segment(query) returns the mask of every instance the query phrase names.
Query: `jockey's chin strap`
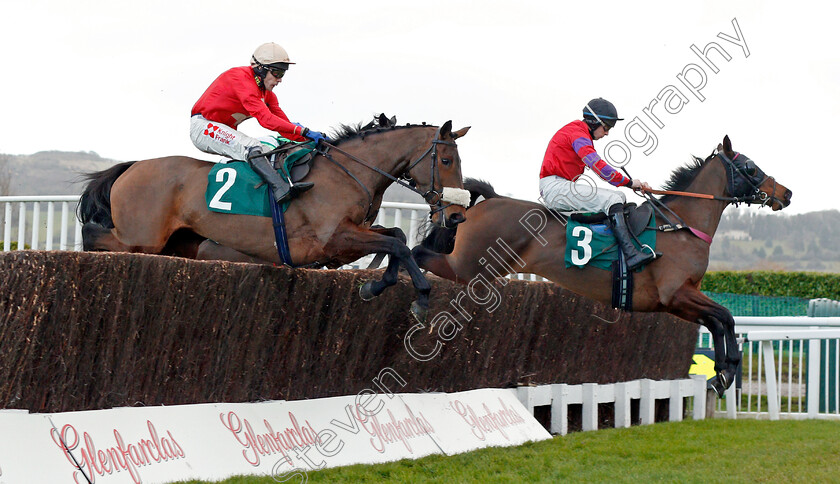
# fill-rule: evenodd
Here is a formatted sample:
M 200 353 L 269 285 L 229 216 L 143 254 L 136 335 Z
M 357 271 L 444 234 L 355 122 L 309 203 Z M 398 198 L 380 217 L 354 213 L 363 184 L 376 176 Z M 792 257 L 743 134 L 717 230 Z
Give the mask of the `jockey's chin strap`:
M 467 207 L 469 203 L 469 194 L 464 203 L 462 194 L 465 190 L 444 186 L 440 192 L 435 190 L 436 180 L 440 178 L 437 163 L 437 146 L 441 144 L 452 146 L 457 146 L 455 142 L 442 140 L 436 135 L 428 149 L 415 160 L 408 165 L 399 178 L 379 168 L 368 163 L 328 142 L 322 141 L 318 146 L 318 153 L 325 157 L 340 168 L 358 184 L 365 192 L 368 199 L 368 207 L 364 221 L 366 222 L 371 219 L 373 200 L 370 190 L 353 174 L 331 156 L 330 152 L 334 150 L 361 165 L 420 195 L 430 206 L 430 217 L 439 212 L 453 205 L 461 205 Z M 429 189 L 424 192 L 417 188 L 417 183 L 409 174 L 412 169 L 429 155 L 431 155 Z

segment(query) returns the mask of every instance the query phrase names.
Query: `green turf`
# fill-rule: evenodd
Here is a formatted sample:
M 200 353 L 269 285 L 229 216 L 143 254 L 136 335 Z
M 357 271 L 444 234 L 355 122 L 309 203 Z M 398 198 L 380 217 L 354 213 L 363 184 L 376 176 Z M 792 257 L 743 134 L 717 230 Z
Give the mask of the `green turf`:
M 308 473 L 308 482 L 456 482 L 460 483 L 479 482 L 701 482 L 840 482 L 840 421 L 769 421 L 716 419 L 701 421 L 690 421 L 575 433 L 547 441 L 510 448 L 485 449 L 455 456 L 431 456 L 418 460 L 405 460 L 381 465 L 359 465 Z M 270 477 L 237 477 L 222 481 L 226 484 L 260 483 L 265 484 L 277 482 Z M 294 479 L 285 482 L 302 482 Z M 193 484 L 204 481 L 189 481 Z

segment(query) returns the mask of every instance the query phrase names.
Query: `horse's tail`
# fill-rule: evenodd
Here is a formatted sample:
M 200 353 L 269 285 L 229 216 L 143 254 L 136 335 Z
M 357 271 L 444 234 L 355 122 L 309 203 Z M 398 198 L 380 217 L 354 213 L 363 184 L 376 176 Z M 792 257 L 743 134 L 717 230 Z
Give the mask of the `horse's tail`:
M 454 248 L 455 238 L 457 227 L 442 227 L 434 225 L 426 221 L 418 229 L 418 238 L 423 238 L 419 246 L 441 254 L 450 254 Z M 464 188 L 470 192 L 471 198 L 468 209 L 476 204 L 477 200 L 481 197 L 485 199 L 496 198 L 501 198 L 502 196 L 496 193 L 492 185 L 484 180 L 470 178 L 466 178 L 464 182 Z
M 95 223 L 107 228 L 113 228 L 114 226 L 111 216 L 110 194 L 113 182 L 136 162 L 132 161 L 118 164 L 101 171 L 82 174 L 82 178 L 89 181 L 81 196 L 77 211 L 77 215 L 82 224 Z

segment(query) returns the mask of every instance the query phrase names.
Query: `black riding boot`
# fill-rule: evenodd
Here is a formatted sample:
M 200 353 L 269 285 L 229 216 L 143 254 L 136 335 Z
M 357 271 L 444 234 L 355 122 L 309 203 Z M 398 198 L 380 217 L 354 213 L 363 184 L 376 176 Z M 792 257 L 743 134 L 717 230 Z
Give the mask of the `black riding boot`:
M 261 146 L 256 146 L 249 149 L 248 156 L 248 161 L 251 167 L 268 185 L 276 202 L 281 203 L 285 202 L 312 188 L 314 184 L 310 182 L 304 182 L 296 184 L 290 184 L 285 177 L 276 171 L 269 160 L 267 156 L 260 156 L 263 152 Z
M 632 242 L 632 237 L 629 231 L 625 217 L 622 204 L 615 204 L 608 209 L 612 228 L 620 249 L 625 254 L 628 269 L 632 271 L 641 266 L 650 262 L 655 259 L 656 255 L 649 252 L 639 251 Z

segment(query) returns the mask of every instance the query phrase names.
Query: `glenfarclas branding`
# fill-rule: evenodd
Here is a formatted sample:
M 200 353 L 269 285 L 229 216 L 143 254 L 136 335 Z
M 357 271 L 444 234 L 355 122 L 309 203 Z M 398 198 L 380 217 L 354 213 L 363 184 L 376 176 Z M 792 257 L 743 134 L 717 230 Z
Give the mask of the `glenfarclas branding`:
M 241 419 L 233 410 L 219 416 L 223 426 L 232 433 L 237 442 L 244 447 L 243 456 L 248 463 L 254 466 L 259 466 L 261 462 L 260 456 L 280 454 L 291 464 L 291 459 L 287 453 L 296 448 L 303 448 L 320 443 L 317 433 L 307 419 L 305 427 L 301 428 L 293 412 L 288 412 L 292 427 L 288 427 L 282 432 L 275 432 L 272 426 L 268 420 L 262 420 L 267 432 L 257 433 L 247 419 Z
M 151 420 L 146 420 L 150 439 L 141 439 L 133 443 L 126 444 L 121 434 L 117 429 L 112 430 L 117 446 L 96 449 L 94 440 L 87 432 L 83 432 L 81 440 L 75 427 L 69 424 L 62 427 L 60 437 L 55 428 L 50 430 L 52 439 L 62 450 L 68 462 L 76 469 L 73 473 L 74 481 L 79 484 L 87 482 L 82 472 L 87 475 L 91 482 L 95 482 L 96 476 L 112 475 L 116 472 L 128 471 L 134 482 L 139 484 L 143 482 L 137 468 L 167 461 L 184 458 L 184 451 L 169 431 L 161 438 Z M 81 452 L 69 454 L 79 448 Z
M 477 414 L 470 405 L 465 405 L 459 400 L 455 400 L 451 403 L 452 407 L 464 420 L 472 429 L 472 433 L 478 438 L 483 441 L 486 433 L 491 433 L 497 430 L 507 440 L 509 440 L 504 428 L 524 423 L 525 421 L 517 412 L 508 408 L 500 397 L 499 402 L 502 408 L 496 411 L 491 411 L 486 403 L 482 403 L 484 414 Z
M 377 452 L 384 453 L 386 445 L 401 442 L 409 452 L 413 452 L 409 440 L 425 435 L 431 434 L 436 431 L 421 412 L 419 417 L 415 416 L 410 408 L 405 406 L 409 416 L 400 420 L 395 417 L 391 410 L 387 410 L 388 419 L 384 424 L 379 421 L 376 415 L 367 416 L 356 407 L 354 417 L 371 436 L 370 443 Z

